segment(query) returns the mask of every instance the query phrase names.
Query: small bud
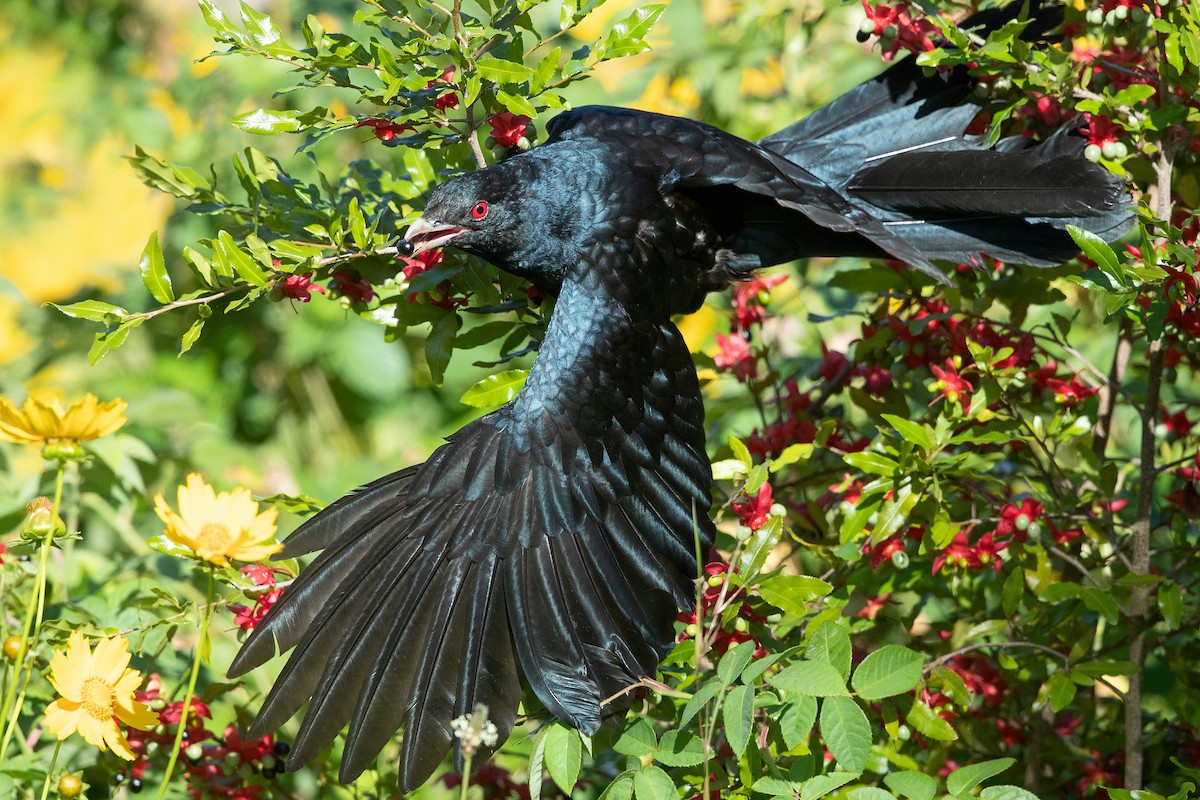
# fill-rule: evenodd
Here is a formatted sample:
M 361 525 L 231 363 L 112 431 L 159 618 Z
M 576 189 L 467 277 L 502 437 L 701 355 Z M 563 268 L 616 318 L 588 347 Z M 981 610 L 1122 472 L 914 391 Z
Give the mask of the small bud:
M 1094 162 L 1098 162 L 1102 155 L 1102 149 L 1099 145 L 1093 144 L 1089 144 L 1084 151 L 1084 155 L 1087 160 Z
M 194 762 L 199 760 L 203 755 L 203 747 L 198 742 L 190 745 L 186 748 L 185 753 L 188 759 Z
M 496 727 L 488 718 L 488 707 L 483 704 L 477 704 L 470 715 L 464 715 L 452 720 L 451 727 L 455 735 L 460 741 L 464 758 L 469 758 L 482 745 L 489 748 L 495 746 L 498 740 L 498 732 Z
M 735 533 L 735 536 L 739 542 L 745 542 L 750 538 L 753 532 L 750 528 L 744 525 L 739 525 Z
M 1014 519 L 1014 525 L 1017 530 L 1024 532 L 1028 530 L 1032 520 L 1030 518 L 1027 514 L 1021 513 Z
M 1034 522 L 1029 525 L 1028 531 L 1028 535 L 1031 537 L 1036 538 L 1040 536 L 1042 531 L 1042 526 L 1038 522 Z
M 52 502 L 47 497 L 40 497 L 26 505 L 26 515 L 19 532 L 22 539 L 30 541 L 44 542 L 65 532 L 65 526 L 56 513 Z
M 773 503 L 769 510 L 769 515 L 775 517 L 782 517 L 786 515 L 786 508 L 781 504 L 777 503 Z
M 78 461 L 84 459 L 84 452 L 81 446 L 77 441 L 64 439 L 52 439 L 45 442 L 42 450 L 42 457 L 48 461 Z
M 899 725 L 897 732 L 897 738 L 902 741 L 908 741 L 911 737 L 911 729 L 906 725 Z
M 891 556 L 891 560 L 894 566 L 898 569 L 906 569 L 910 562 L 909 557 L 905 551 L 900 550 L 895 552 Z
M 699 632 L 699 626 L 695 623 L 691 623 L 686 626 L 685 631 L 688 637 L 695 637 Z
M 57 786 L 58 793 L 62 797 L 70 799 L 79 797 L 83 790 L 83 782 L 79 777 L 70 774 L 66 774 L 60 777 Z
M 861 33 L 869 35 L 874 34 L 876 26 L 873 20 L 865 19 L 860 23 L 859 30 Z
M 735 630 L 741 633 L 746 633 L 749 629 L 749 622 L 745 618 L 739 617 L 734 620 L 734 626 Z
M 718 574 L 716 575 L 710 575 L 707 580 L 708 585 L 711 587 L 717 587 L 722 585 L 725 581 L 724 574 Z

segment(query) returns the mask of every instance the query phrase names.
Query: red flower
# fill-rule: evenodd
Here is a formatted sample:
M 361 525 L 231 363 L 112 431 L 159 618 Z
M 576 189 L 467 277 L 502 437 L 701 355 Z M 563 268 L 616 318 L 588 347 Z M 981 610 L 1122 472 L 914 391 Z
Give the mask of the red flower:
M 1086 136 L 1089 143 L 1100 146 L 1106 143 L 1117 141 L 1123 131 L 1106 116 L 1086 113 L 1085 118 L 1089 124 L 1080 131 Z
M 527 125 L 532 121 L 529 117 L 522 115 L 516 115 L 509 111 L 505 111 L 491 117 L 488 121 L 491 128 L 490 137 L 504 147 L 511 148 L 516 146 L 523 135 Z
M 352 301 L 366 303 L 376 296 L 370 283 L 355 274 L 340 272 L 336 272 L 331 275 L 332 281 L 329 288 Z
M 732 508 L 744 525 L 753 530 L 758 530 L 765 524 L 770 517 L 770 510 L 773 504 L 772 489 L 769 483 L 764 483 L 757 494 L 753 497 L 747 496 L 746 502 L 733 502 Z
M 1075 406 L 1082 400 L 1095 395 L 1099 390 L 1093 387 L 1088 387 L 1081 383 L 1078 374 L 1068 382 L 1058 379 L 1050 379 L 1046 381 L 1046 385 L 1054 394 L 1055 402 L 1068 406 Z
M 786 275 L 774 275 L 766 278 L 760 278 L 733 285 L 732 290 L 734 302 L 734 321 L 733 330 L 737 332 L 749 330 L 751 326 L 761 323 L 764 318 L 764 305 L 768 301 L 770 289 L 786 280 Z
M 878 613 L 890 604 L 891 593 L 887 593 L 873 597 L 868 598 L 863 608 L 859 610 L 857 616 L 862 619 L 874 620 Z
M 311 281 L 312 271 L 306 273 L 289 275 L 279 286 L 281 293 L 286 297 L 306 303 L 311 300 L 311 292 L 316 291 L 320 293 L 325 293 L 324 287 Z
M 969 398 L 969 392 L 973 390 L 973 385 L 961 376 L 951 360 L 947 358 L 945 369 L 932 364 L 929 369 L 938 380 L 930 384 L 930 391 L 937 392 L 950 403 L 959 403 L 965 409 Z
M 1161 268 L 1168 273 L 1168 277 L 1164 283 L 1163 292 L 1168 296 L 1173 286 L 1178 285 L 1183 298 L 1188 306 L 1195 305 L 1200 289 L 1200 282 L 1195 275 L 1187 273 L 1185 268 L 1174 269 L 1165 264 L 1160 264 Z
M 732 369 L 737 377 L 741 380 L 747 380 L 756 377 L 757 373 L 756 362 L 750 351 L 749 342 L 743 337 L 738 335 L 728 336 L 717 334 L 716 338 L 720 351 L 714 355 L 714 362 L 719 369 Z
M 935 46 L 929 37 L 937 30 L 932 23 L 924 19 L 914 20 L 909 10 L 908 2 L 900 2 L 893 6 L 882 3 L 872 6 L 866 0 L 862 0 L 868 23 L 874 27 L 869 32 L 882 38 L 882 56 L 885 61 L 893 58 L 900 49 L 918 52 L 933 50 Z
M 460 105 L 458 95 L 454 92 L 448 92 L 440 95 L 434 99 L 433 104 L 435 108 L 444 113 L 447 109 L 456 108 Z M 443 70 L 439 77 L 428 82 L 425 87 L 427 89 L 435 88 L 435 84 L 440 83 L 451 83 L 455 77 L 456 68 L 453 64 Z
M 439 250 L 432 250 L 423 252 L 414 257 L 399 256 L 400 260 L 407 264 L 401 271 L 410 282 L 415 276 L 427 271 L 440 263 L 444 258 L 443 252 Z
M 1031 498 L 1026 498 L 1019 506 L 1011 502 L 1001 509 L 1000 520 L 995 529 L 995 534 L 999 536 L 1015 535 L 1015 539 L 1020 542 L 1026 541 L 1027 532 L 1032 525 L 1037 522 L 1044 510 L 1042 504 Z
M 414 126 L 407 124 L 399 124 L 388 118 L 367 118 L 356 123 L 355 128 L 366 127 L 372 128 L 375 136 L 381 141 L 389 142 L 405 131 L 415 131 Z
M 894 554 L 905 550 L 904 542 L 898 535 L 883 540 L 872 546 L 868 543 L 863 545 L 861 551 L 863 555 L 871 555 L 871 568 L 877 568 L 885 562 L 891 559 Z

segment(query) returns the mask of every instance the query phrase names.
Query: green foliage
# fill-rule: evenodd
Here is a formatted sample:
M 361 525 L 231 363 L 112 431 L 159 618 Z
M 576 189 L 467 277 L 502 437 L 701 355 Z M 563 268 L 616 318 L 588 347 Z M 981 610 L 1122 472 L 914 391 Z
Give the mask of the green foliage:
M 979 77 L 985 136 L 1049 135 L 1077 112 L 1085 115 L 1090 156 L 1127 179 L 1141 202 L 1134 250 L 1073 230 L 1086 261 L 1044 272 L 1003 265 L 952 272 L 950 288 L 882 263 L 804 264 L 805 288 L 759 280 L 736 289 L 734 333 L 752 335 L 752 369 L 744 380 L 711 369 L 714 308 L 690 320 L 706 385 L 721 538 L 702 568 L 698 600 L 659 676 L 630 689 L 632 713 L 591 740 L 558 723 L 519 729 L 496 762 L 535 798 L 558 793 L 607 798 L 774 797 L 931 800 L 939 795 L 1004 800 L 1043 796 L 1190 797 L 1200 708 L 1192 667 L 1200 655 L 1194 573 L 1200 441 L 1192 431 L 1200 359 L 1196 235 L 1200 14 L 1194 4 L 1171 3 L 1066 10 L 1073 41 L 1038 47 L 1021 40 L 1022 20 L 982 37 L 955 28 L 944 4 L 905 8 L 907 40 L 930 70 L 966 65 Z M 236 573 L 223 574 L 215 607 L 149 510 L 152 488 L 169 489 L 186 462 L 243 445 L 218 463 L 244 463 L 267 436 L 303 441 L 314 463 L 301 486 L 270 490 L 268 502 L 301 515 L 321 507 L 312 497 L 352 483 L 321 483 L 387 428 L 371 423 L 371 406 L 406 422 L 392 458 L 419 459 L 408 438 L 509 401 L 525 382 L 525 360 L 541 340 L 547 305 L 521 282 L 461 255 L 401 259 L 394 242 L 440 179 L 502 157 L 492 123 L 531 117 L 508 145 L 529 147 L 548 116 L 591 91 L 585 82 L 669 27 L 673 45 L 655 55 L 642 105 L 694 114 L 751 137 L 783 126 L 876 66 L 845 40 L 861 11 L 832 11 L 817 3 L 674 4 L 612 10 L 592 1 L 483 0 L 470 6 L 367 0 L 347 20 L 307 14 L 293 27 L 243 3 L 235 17 L 204 1 L 200 10 L 223 55 L 284 67 L 235 115 L 213 168 L 186 167 L 136 146 L 128 161 L 143 183 L 186 204 L 186 235 L 148 236 L 132 291 L 105 299 L 58 297 L 57 312 L 98 326 L 88 360 L 128 359 L 102 373 L 118 392 L 146 363 L 169 389 L 151 398 L 140 429 L 97 441 L 66 487 L 64 517 L 84 531 L 51 599 L 27 702 L 15 703 L 24 733 L 37 727 L 52 694 L 42 666 L 74 627 L 95 636 L 121 631 L 173 699 L 184 694 L 191 651 L 214 650 L 199 685 L 218 736 L 256 711 L 262 686 L 224 683 L 219 674 L 236 646 L 228 618 L 196 643 L 198 611 L 255 604 L 264 591 Z M 355 788 L 336 789 L 337 748 L 282 784 L 294 796 L 349 797 L 394 789 L 393 745 Z M 31 752 L 0 753 L 0 787 L 33 793 L 47 776 L 50 748 L 34 739 Z M 5 555 L 1 592 L 13 620 L 35 605 L 36 564 Z M 53 490 L 53 470 L 21 482 L 9 456 L 0 454 L 8 503 L 0 511 L 16 530 L 25 500 Z M 69 763 L 86 765 L 94 796 L 123 765 L 72 742 Z M 461 383 L 463 410 L 446 399 L 410 403 L 410 383 Z M 1142 727 L 1128 728 L 1121 701 L 1140 686 Z M 205 408 L 182 401 L 204 383 L 219 390 Z M 217 432 L 181 427 L 178 417 L 224 421 Z M 458 373 L 464 350 L 480 350 L 479 374 Z M 737 320 L 738 307 L 760 310 L 768 324 Z M 886 54 L 902 47 L 897 29 L 880 42 Z

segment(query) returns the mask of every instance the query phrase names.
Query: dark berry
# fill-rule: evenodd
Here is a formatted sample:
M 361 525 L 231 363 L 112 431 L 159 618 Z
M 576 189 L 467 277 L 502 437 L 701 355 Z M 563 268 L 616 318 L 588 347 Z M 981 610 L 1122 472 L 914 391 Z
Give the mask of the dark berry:
M 274 743 L 274 747 L 275 753 L 280 756 L 286 756 L 290 750 L 290 744 L 286 741 L 281 740 Z
M 124 782 L 126 778 L 126 774 L 123 772 L 117 772 L 112 776 L 111 781 L 113 785 L 119 785 Z
M 396 245 L 397 251 L 400 255 L 407 256 L 411 255 L 415 248 L 415 246 L 409 241 L 401 239 Z
M 143 781 L 139 778 L 133 778 L 130 782 L 129 788 L 131 793 L 140 793 L 143 787 Z

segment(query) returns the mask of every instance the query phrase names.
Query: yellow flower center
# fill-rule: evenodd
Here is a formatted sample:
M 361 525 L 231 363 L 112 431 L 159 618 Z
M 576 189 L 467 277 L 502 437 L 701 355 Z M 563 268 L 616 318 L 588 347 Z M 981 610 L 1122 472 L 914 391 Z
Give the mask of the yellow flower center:
M 83 682 L 81 694 L 81 703 L 84 710 L 88 715 L 101 722 L 109 720 L 113 714 L 113 708 L 116 699 L 114 693 L 108 683 L 99 677 L 90 677 Z
M 208 523 L 203 526 L 198 533 L 196 538 L 198 550 L 202 549 L 214 553 L 225 553 L 231 545 L 233 537 L 228 527 L 218 523 Z

